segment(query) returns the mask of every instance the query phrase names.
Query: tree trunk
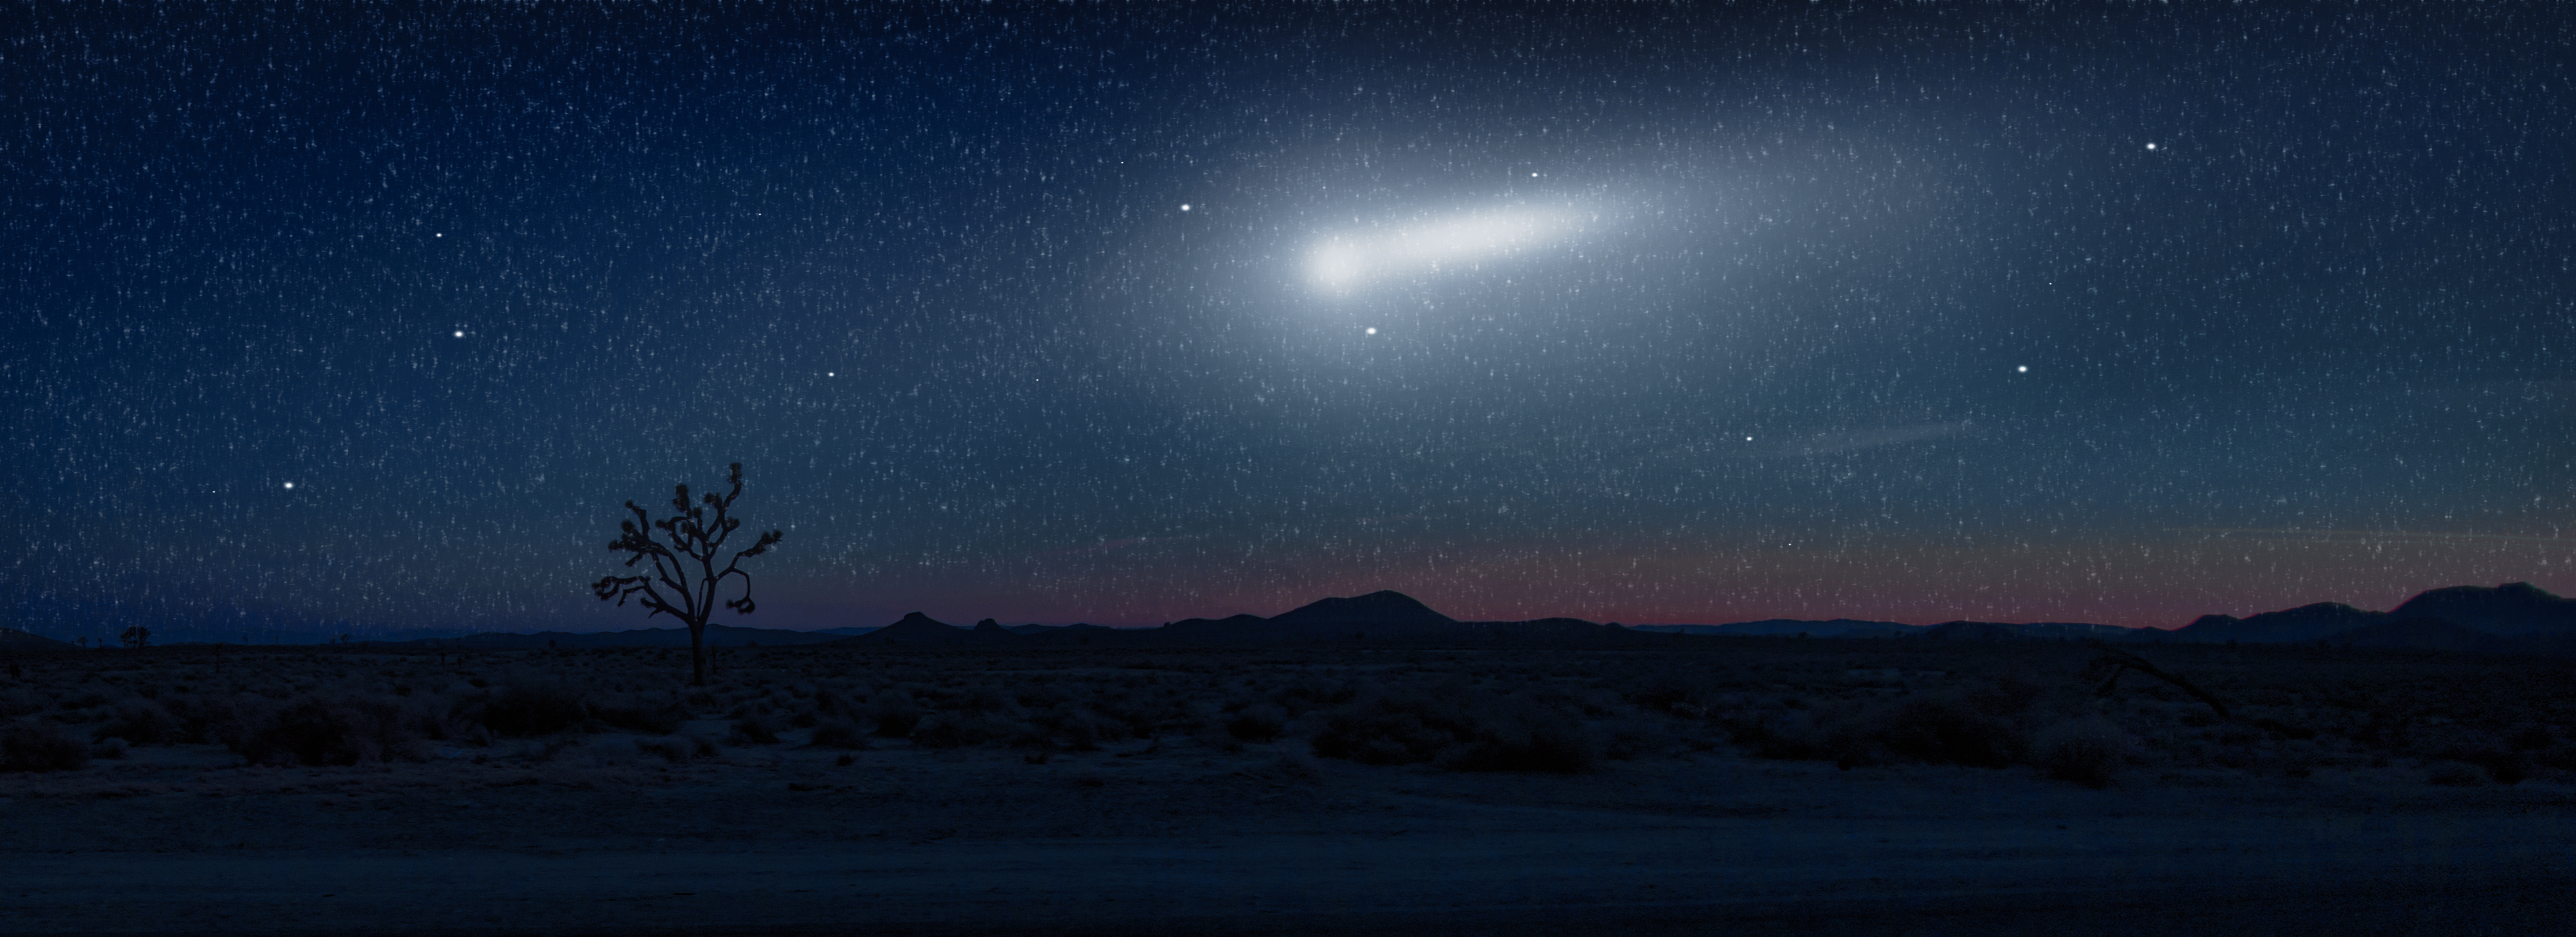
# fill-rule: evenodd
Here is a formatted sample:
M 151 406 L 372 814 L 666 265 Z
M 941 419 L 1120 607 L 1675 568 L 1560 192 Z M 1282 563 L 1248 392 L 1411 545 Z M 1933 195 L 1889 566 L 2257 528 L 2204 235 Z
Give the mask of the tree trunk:
M 704 623 L 691 623 L 689 627 L 692 643 L 693 673 L 693 685 L 701 687 L 706 686 L 706 656 L 703 638 Z

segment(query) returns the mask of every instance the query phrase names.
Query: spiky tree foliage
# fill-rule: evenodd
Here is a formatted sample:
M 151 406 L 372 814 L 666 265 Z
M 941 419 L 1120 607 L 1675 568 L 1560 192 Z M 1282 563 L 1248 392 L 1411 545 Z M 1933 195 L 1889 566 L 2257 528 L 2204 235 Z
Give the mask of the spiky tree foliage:
M 721 570 L 715 564 L 727 539 L 743 522 L 729 516 L 730 507 L 742 491 L 742 464 L 730 465 L 730 492 L 721 497 L 708 492 L 693 503 L 688 485 L 678 483 L 671 504 L 675 514 L 662 520 L 651 520 L 645 509 L 628 500 L 625 506 L 635 516 L 621 522 L 621 537 L 607 546 L 611 550 L 630 554 L 624 565 L 634 569 L 649 558 L 653 572 L 627 576 L 606 576 L 592 585 L 595 595 L 603 601 L 614 599 L 621 607 L 632 596 L 653 615 L 669 614 L 687 623 L 691 639 L 694 686 L 706 684 L 704 629 L 716 608 L 718 587 L 729 577 L 742 579 L 742 597 L 721 603 L 741 615 L 754 612 L 750 575 L 738 568 L 742 559 L 763 554 L 782 539 L 782 531 L 767 531 L 749 548 L 735 552 Z

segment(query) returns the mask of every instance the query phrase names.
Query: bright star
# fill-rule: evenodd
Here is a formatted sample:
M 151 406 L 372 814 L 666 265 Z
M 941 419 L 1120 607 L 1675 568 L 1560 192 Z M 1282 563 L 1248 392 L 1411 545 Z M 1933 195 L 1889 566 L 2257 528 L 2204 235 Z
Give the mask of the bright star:
M 2028 366 L 2018 366 L 2016 369 L 2017 373 L 2027 373 L 2029 370 Z
M 1365 329 L 1365 334 L 1370 335 L 1377 335 L 1378 329 L 1374 327 L 1369 327 Z
M 295 487 L 295 483 L 291 482 L 285 482 L 283 487 L 290 490 Z
M 464 337 L 465 333 L 463 330 L 457 330 L 453 332 L 453 336 L 459 338 Z
M 1192 206 L 1189 204 L 1183 204 L 1179 206 L 1180 211 L 1187 212 L 1192 210 Z

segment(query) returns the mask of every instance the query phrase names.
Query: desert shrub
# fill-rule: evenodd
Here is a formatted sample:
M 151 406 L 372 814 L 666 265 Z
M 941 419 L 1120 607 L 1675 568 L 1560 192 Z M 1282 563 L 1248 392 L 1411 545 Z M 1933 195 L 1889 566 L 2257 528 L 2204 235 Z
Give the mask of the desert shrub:
M 2513 752 L 2481 752 L 2471 762 L 2479 765 L 2495 783 L 2511 786 L 2518 784 L 2529 777 L 2530 766 L 2523 755 Z
M 1641 722 L 1632 721 L 1617 725 L 1611 732 L 1602 754 L 1611 760 L 1630 761 L 1662 755 L 1674 749 L 1677 743 L 1670 733 L 1663 731 L 1661 727 Z
M 93 739 L 116 738 L 133 745 L 154 745 L 180 741 L 186 734 L 186 727 L 159 702 L 140 699 L 129 699 L 119 703 L 111 717 L 92 732 Z
M 1225 721 L 1226 732 L 1237 741 L 1258 743 L 1273 741 L 1285 733 L 1288 722 L 1288 714 L 1276 705 L 1256 704 L 1235 713 Z
M 1757 710 L 1731 714 L 1719 721 L 1734 742 L 1760 758 L 1779 760 L 1832 760 L 1832 756 L 1820 742 L 1812 713 L 1803 712 L 1764 713 Z
M 636 740 L 634 744 L 640 753 L 658 756 L 674 764 L 686 763 L 690 761 L 718 757 L 722 750 L 713 740 L 697 736 L 678 736 L 662 738 Z
M 113 760 L 125 758 L 128 750 L 128 744 L 124 738 L 110 736 L 94 742 L 89 746 L 89 755 L 92 759 Z
M 731 726 L 728 741 L 737 744 L 775 744 L 780 740 L 777 734 L 778 728 L 770 716 L 754 713 L 737 718 Z
M 1448 754 L 1443 765 L 1454 770 L 1529 772 L 1576 774 L 1594 771 L 1603 754 L 1601 744 L 1580 722 L 1562 713 L 1525 704 L 1483 720 L 1473 727 L 1471 739 Z
M 1123 725 L 1104 718 L 1086 708 L 1067 705 L 1037 716 L 1032 720 L 1051 736 L 1062 739 L 1066 746 L 1075 751 L 1095 751 L 1104 743 L 1126 738 L 1127 734 Z
M 2022 752 L 2022 737 L 2016 726 L 1961 699 L 1941 696 L 1908 698 L 1879 715 L 1874 726 L 1864 727 L 1868 742 L 1874 742 L 1898 756 L 1917 761 L 1997 768 L 2012 764 Z
M 2431 766 L 2426 775 L 2427 783 L 2445 786 L 2476 786 L 2482 784 L 2488 779 L 2487 772 L 2476 765 L 2459 761 L 2440 761 Z
M 23 690 L 12 690 L 5 693 L 0 693 L 0 719 L 14 719 L 22 716 L 40 713 L 47 707 L 43 698 Z
M 1456 684 L 1427 691 L 1411 690 L 1367 693 L 1328 714 L 1310 742 L 1315 755 L 1369 764 L 1394 765 L 1437 761 L 1454 770 L 1576 772 L 1592 771 L 1601 755 L 1601 745 L 1574 715 L 1525 699 L 1509 699 Z
M 658 735 L 667 735 L 678 731 L 692 715 L 677 697 L 665 697 L 658 700 L 631 694 L 607 694 L 587 700 L 590 716 L 607 726 Z
M 354 697 L 325 697 L 310 695 L 297 698 L 248 726 L 227 744 L 252 763 L 288 762 L 309 765 L 350 765 L 362 762 L 416 757 L 421 738 L 398 700 Z
M 45 771 L 72 770 L 84 766 L 91 756 L 88 747 L 57 724 L 31 718 L 21 718 L 0 728 L 0 771 Z
M 587 715 L 580 696 L 552 683 L 531 681 L 514 683 L 484 701 L 481 722 L 495 734 L 510 737 L 528 737 L 560 733 L 581 723 Z
M 1347 705 L 1358 697 L 1359 689 L 1347 683 L 1329 683 L 1318 679 L 1306 678 L 1293 683 L 1277 692 L 1273 698 L 1293 719 L 1313 710 Z
M 819 687 L 807 696 L 811 711 L 821 716 L 841 716 L 845 717 L 857 715 L 859 711 L 857 704 L 843 694 L 828 687 Z
M 2024 731 L 2006 714 L 1991 710 L 2018 704 L 2011 696 L 1999 694 L 1976 695 L 1944 692 L 1859 700 L 1803 709 L 1791 706 L 1785 712 L 1734 714 L 1721 719 L 1739 744 L 1749 747 L 1757 757 L 1792 760 L 1832 760 L 1844 767 L 1905 762 L 1920 762 L 1998 768 L 2018 762 L 2027 755 Z M 1783 699 L 1784 706 L 1798 700 Z
M 1355 702 L 1330 714 L 1310 742 L 1317 756 L 1378 765 L 1395 765 L 1427 762 L 1462 740 L 1461 726 L 1447 708 L 1416 697 L 1392 698 L 1381 696 Z
M 903 738 L 913 734 L 925 716 L 908 694 L 898 691 L 880 696 L 872 709 L 871 717 L 878 737 Z
M 2088 718 L 2063 722 L 2039 733 L 2031 744 L 2031 761 L 2045 776 L 2097 789 L 2112 786 L 2125 759 L 2127 747 L 2121 728 L 2104 719 Z
M 178 722 L 179 732 L 175 741 L 194 743 L 222 741 L 239 735 L 244 711 L 243 700 L 216 694 L 200 695 L 172 695 L 164 697 L 156 702 Z M 267 704 L 261 697 L 252 696 L 247 699 L 259 701 L 253 711 Z
M 2415 740 L 2418 753 L 2443 762 L 2473 765 L 2483 773 L 2481 780 L 2490 780 L 2510 786 L 2527 779 L 2533 759 L 2508 739 L 2458 725 L 2445 725 L 2418 734 Z
M 994 687 L 986 686 L 975 688 L 962 695 L 956 702 L 959 707 L 968 712 L 984 714 L 1001 713 L 1016 708 L 1012 699 Z
M 1706 714 L 1708 700 L 1715 695 L 1716 683 L 1706 672 L 1665 669 L 1647 675 L 1626 687 L 1624 695 L 1629 702 L 1646 709 L 1688 718 L 1697 718 Z
M 813 746 L 854 750 L 865 749 L 870 745 L 868 737 L 854 723 L 841 719 L 831 719 L 818 722 L 813 728 L 809 744 Z
M 1011 737 L 1017 734 L 1016 727 L 996 718 L 966 713 L 939 713 L 923 719 L 910 736 L 916 746 L 933 749 L 952 749 L 968 747 Z

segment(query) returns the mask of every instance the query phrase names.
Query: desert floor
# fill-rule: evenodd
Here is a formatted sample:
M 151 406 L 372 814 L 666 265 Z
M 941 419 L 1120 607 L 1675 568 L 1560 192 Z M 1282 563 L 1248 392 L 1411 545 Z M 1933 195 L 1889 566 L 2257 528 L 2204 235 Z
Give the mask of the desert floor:
M 708 713 L 668 734 L 610 730 L 434 743 L 422 754 L 343 765 L 254 764 L 221 743 L 150 744 L 70 770 L 0 773 L 0 934 L 588 933 L 2130 933 L 2566 933 L 2576 897 L 2576 783 L 2554 768 L 2515 783 L 2433 784 L 2424 760 L 2325 756 L 2289 774 L 2256 757 L 2235 769 L 2139 755 L 2104 789 L 2050 779 L 2027 764 L 1996 768 L 1902 762 L 1840 768 L 1832 761 L 1758 757 L 1739 744 L 1676 745 L 1574 774 L 1463 771 L 1318 758 L 1302 734 L 1246 744 L 1202 732 L 1116 738 L 1087 751 L 983 744 L 935 749 L 888 737 L 855 751 L 809 745 L 810 727 L 692 759 L 652 757 L 654 739 L 719 736 L 738 718 Z M 1858 674 L 1837 650 L 1817 674 Z

